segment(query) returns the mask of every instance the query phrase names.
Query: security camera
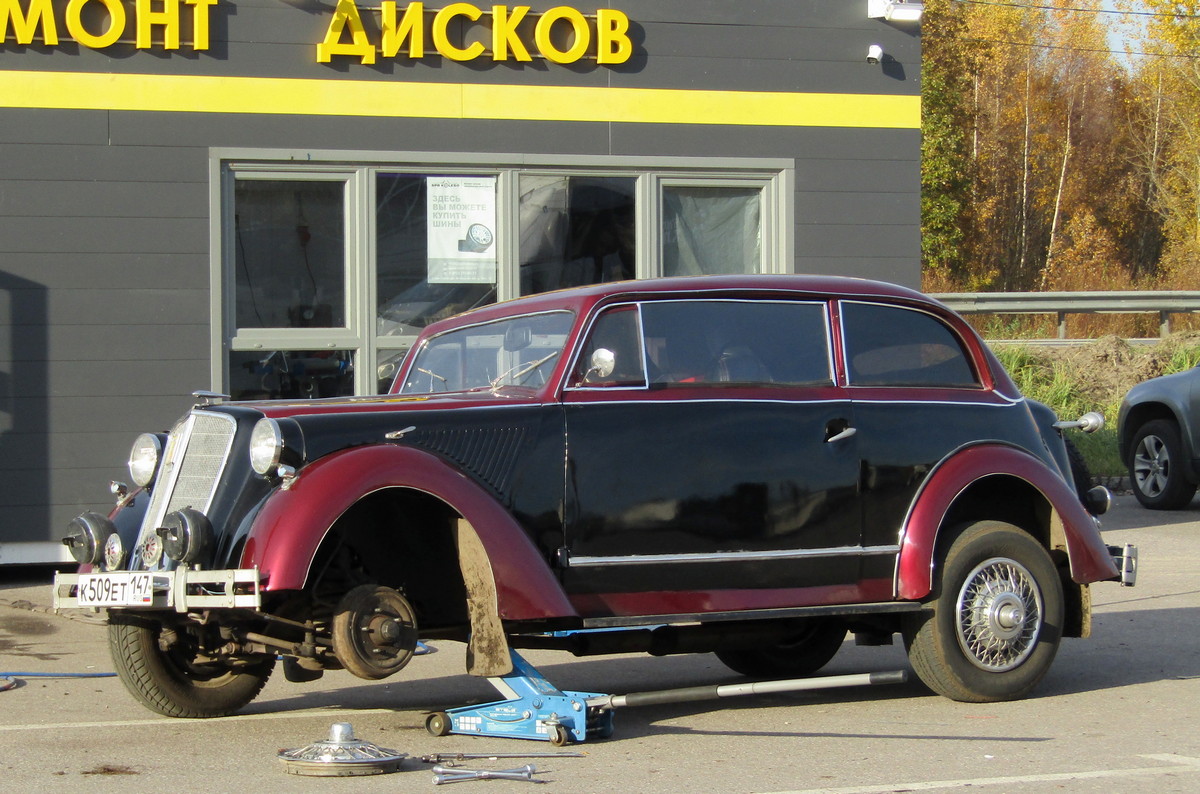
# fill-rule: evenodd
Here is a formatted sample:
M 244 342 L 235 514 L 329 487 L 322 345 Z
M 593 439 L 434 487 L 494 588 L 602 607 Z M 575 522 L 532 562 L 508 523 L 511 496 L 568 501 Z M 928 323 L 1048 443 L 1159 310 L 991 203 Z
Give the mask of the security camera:
M 884 54 L 881 46 L 877 44 L 873 44 L 869 46 L 867 53 L 866 60 L 869 64 L 878 64 L 882 59 Z

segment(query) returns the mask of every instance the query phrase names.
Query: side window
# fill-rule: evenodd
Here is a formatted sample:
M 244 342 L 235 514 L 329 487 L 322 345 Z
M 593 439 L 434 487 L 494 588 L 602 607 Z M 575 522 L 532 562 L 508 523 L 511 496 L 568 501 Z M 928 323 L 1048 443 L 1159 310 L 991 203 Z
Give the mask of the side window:
M 850 386 L 978 387 L 978 380 L 956 334 L 935 317 L 921 312 L 898 307 L 863 303 L 843 302 L 842 310 L 847 365 Z
M 630 305 L 607 310 L 598 317 L 576 363 L 570 384 L 579 387 L 645 387 L 646 379 L 639 323 L 639 312 L 636 306 Z
M 763 385 L 817 385 L 831 383 L 824 303 L 795 303 L 772 301 L 677 301 L 643 304 L 643 318 L 648 370 L 652 384 L 664 386 L 730 384 Z

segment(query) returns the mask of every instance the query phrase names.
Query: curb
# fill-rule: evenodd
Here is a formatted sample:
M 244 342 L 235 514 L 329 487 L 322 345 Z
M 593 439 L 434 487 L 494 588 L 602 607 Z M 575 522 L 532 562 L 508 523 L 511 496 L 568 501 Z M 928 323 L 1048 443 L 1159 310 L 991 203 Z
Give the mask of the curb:
M 37 604 L 25 599 L 7 599 L 0 596 L 0 607 L 4 607 L 62 618 L 92 625 L 107 625 L 107 619 L 101 615 L 85 609 L 75 609 L 56 611 L 52 607 Z

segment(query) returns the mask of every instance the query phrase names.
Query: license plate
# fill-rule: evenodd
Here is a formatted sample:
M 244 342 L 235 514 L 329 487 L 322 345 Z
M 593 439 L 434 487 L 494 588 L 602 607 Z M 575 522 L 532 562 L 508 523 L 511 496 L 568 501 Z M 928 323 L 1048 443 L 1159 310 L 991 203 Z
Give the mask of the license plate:
M 143 572 L 114 572 L 112 573 L 80 574 L 78 583 L 77 598 L 79 606 L 91 606 L 98 607 L 150 605 L 153 601 L 153 574 Z

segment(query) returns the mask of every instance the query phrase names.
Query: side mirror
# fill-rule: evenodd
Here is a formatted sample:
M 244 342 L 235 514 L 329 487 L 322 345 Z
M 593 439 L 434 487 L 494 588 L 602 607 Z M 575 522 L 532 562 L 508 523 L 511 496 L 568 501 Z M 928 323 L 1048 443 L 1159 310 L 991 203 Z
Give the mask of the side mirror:
M 1077 420 L 1069 421 L 1060 421 L 1055 423 L 1054 427 L 1061 430 L 1068 429 L 1078 429 L 1085 433 L 1091 433 L 1103 428 L 1105 423 L 1103 415 L 1097 412 L 1087 412 Z
M 593 374 L 602 379 L 606 378 L 612 374 L 615 368 L 616 361 L 615 352 L 606 348 L 598 348 L 593 353 L 591 359 L 591 367 L 588 373 L 589 376 Z

